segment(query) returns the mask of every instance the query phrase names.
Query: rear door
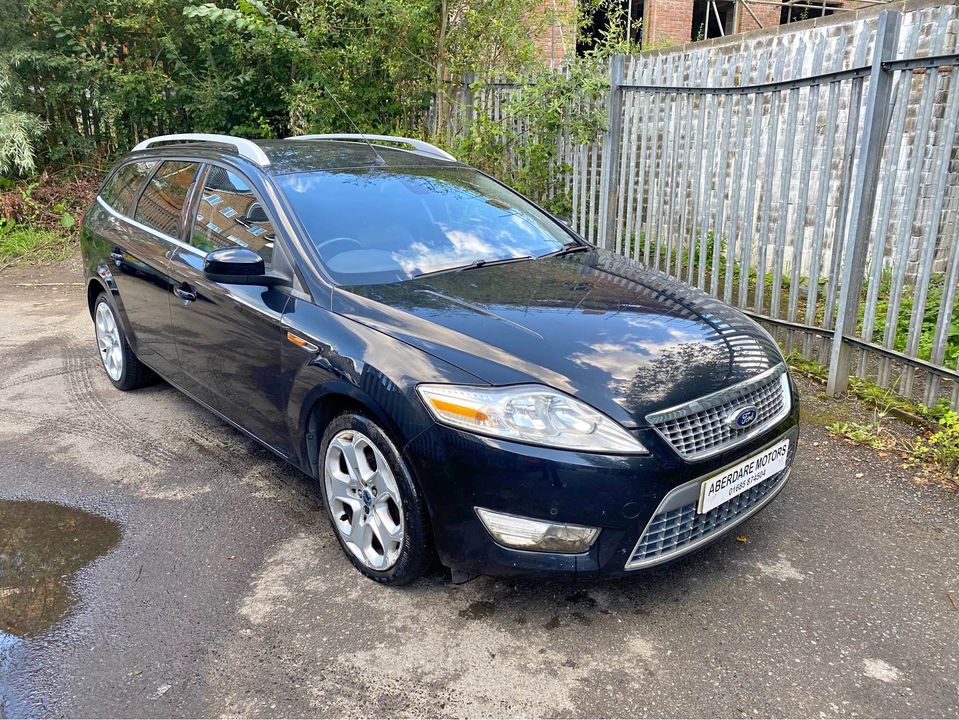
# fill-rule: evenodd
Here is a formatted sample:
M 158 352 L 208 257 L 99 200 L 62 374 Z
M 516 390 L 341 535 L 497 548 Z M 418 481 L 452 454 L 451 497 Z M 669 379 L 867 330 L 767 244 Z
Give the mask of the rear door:
M 173 256 L 169 271 L 175 282 L 171 309 L 180 365 L 187 391 L 282 453 L 288 453 L 288 436 L 285 419 L 285 390 L 281 381 L 280 349 L 285 333 L 279 321 L 290 296 L 284 288 L 220 283 L 209 280 L 202 271 L 205 254 L 220 247 L 246 246 L 260 254 L 269 270 L 274 263 L 277 242 L 273 221 L 248 180 L 235 171 L 209 164 L 200 180 L 192 201 L 182 246 Z
M 157 161 L 139 161 L 126 164 L 117 171 L 101 192 L 97 203 L 108 212 L 109 221 L 100 225 L 109 249 L 110 269 L 118 294 L 117 302 L 126 333 L 134 351 L 141 360 L 175 383 L 178 379 L 177 356 L 171 332 L 169 293 L 172 286 L 167 270 L 172 252 L 178 241 L 176 227 L 172 230 L 167 223 L 144 222 L 137 205 L 145 186 L 156 184 L 161 163 Z

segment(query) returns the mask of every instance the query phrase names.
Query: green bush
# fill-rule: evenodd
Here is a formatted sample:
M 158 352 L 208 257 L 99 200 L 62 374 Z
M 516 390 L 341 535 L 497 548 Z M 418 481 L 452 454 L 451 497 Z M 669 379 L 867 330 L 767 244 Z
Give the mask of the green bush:
M 573 210 L 571 197 L 565 190 L 565 175 L 573 168 L 559 162 L 560 141 L 567 137 L 574 145 L 590 143 L 606 128 L 606 114 L 600 102 L 607 89 L 606 64 L 596 54 L 572 61 L 566 74 L 545 68 L 517 77 L 504 77 L 517 83 L 517 89 L 504 99 L 500 109 L 501 118 L 495 120 L 482 113 L 477 114 L 467 134 L 449 140 L 457 145 L 457 153 L 470 163 L 490 173 L 537 200 L 559 217 L 569 217 Z M 476 95 L 484 92 L 485 83 L 478 81 L 471 88 Z
M 18 87 L 25 89 L 12 109 L 43 122 L 32 127 L 19 123 L 20 141 L 33 131 L 43 131 L 43 161 L 76 163 L 122 152 L 145 136 L 184 131 L 232 133 L 260 137 L 279 137 L 307 131 L 353 131 L 392 132 L 422 136 L 441 132 L 452 111 L 453 93 L 464 73 L 515 72 L 536 64 L 535 38 L 558 17 L 551 4 L 533 10 L 526 0 L 293 0 L 218 0 L 201 4 L 189 0 L 28 0 L 5 11 L 0 33 L 0 56 L 11 69 Z M 612 4 L 610 0 L 590 0 L 590 4 Z M 439 117 L 439 123 L 430 128 L 430 117 Z

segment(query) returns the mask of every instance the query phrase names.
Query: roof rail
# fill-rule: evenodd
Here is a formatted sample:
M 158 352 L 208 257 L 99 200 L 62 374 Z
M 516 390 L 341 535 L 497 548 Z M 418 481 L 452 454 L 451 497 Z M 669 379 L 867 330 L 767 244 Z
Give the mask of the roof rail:
M 317 134 L 294 136 L 285 139 L 290 140 L 344 140 L 389 142 L 408 145 L 418 151 L 447 161 L 456 162 L 456 158 L 439 147 L 424 141 L 405 137 L 352 133 L 338 133 L 334 134 Z
M 158 144 L 168 142 L 207 142 L 233 146 L 237 151 L 239 155 L 261 166 L 270 166 L 270 161 L 267 155 L 260 147 L 250 140 L 232 136 L 216 134 L 194 133 L 184 133 L 159 136 L 142 141 L 134 147 L 133 151 L 143 150 Z

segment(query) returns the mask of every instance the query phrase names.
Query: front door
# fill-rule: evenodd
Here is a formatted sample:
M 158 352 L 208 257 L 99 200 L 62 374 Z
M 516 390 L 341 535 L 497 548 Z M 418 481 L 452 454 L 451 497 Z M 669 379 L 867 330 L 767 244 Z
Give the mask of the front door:
M 272 221 L 246 181 L 235 173 L 216 166 L 208 167 L 199 196 L 193 199 L 197 214 L 182 247 L 173 255 L 169 271 L 174 280 L 171 308 L 179 359 L 186 390 L 282 453 L 290 451 L 285 419 L 285 390 L 281 382 L 280 350 L 285 333 L 279 322 L 290 295 L 283 290 L 266 286 L 228 284 L 210 281 L 201 270 L 206 253 L 219 247 L 246 246 L 258 252 L 270 269 L 275 240 Z

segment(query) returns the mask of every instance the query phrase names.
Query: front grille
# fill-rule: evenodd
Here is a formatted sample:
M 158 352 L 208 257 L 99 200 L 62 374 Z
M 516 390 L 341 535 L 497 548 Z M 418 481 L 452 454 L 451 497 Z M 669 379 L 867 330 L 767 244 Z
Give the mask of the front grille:
M 788 414 L 790 407 L 787 375 L 784 366 L 780 365 L 757 377 L 733 387 L 683 405 L 648 415 L 647 420 L 664 439 L 686 460 L 702 459 L 734 447 L 772 426 Z M 757 410 L 757 420 L 747 428 L 740 428 L 730 425 L 728 419 L 734 410 L 744 406 L 754 406 Z
M 677 508 L 661 511 L 654 516 L 635 548 L 626 568 L 631 569 L 663 561 L 672 555 L 678 554 L 683 550 L 702 543 L 723 532 L 726 528 L 744 518 L 760 505 L 784 482 L 789 471 L 788 468 L 768 478 L 708 512 L 703 514 L 697 514 L 695 501 Z

